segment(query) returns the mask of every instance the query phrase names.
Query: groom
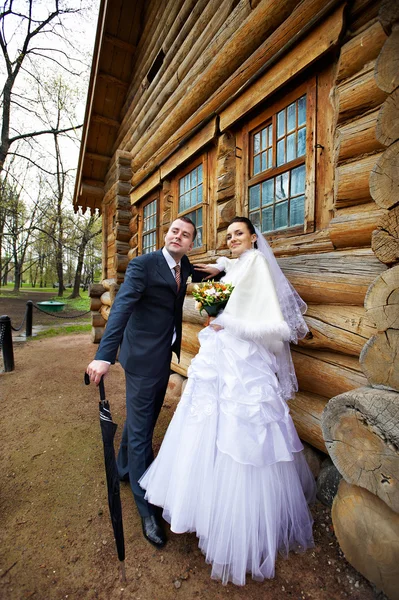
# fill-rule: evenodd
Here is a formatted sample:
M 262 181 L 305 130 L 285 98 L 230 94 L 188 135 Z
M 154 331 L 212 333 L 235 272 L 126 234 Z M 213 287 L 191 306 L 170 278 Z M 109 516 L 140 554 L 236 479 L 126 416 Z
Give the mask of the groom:
M 118 349 L 121 344 L 119 360 L 125 371 L 127 415 L 117 460 L 119 475 L 122 480 L 129 480 L 142 521 L 143 533 L 147 540 L 157 547 L 162 547 L 166 542 L 165 533 L 152 505 L 145 500 L 144 491 L 137 482 L 153 460 L 152 440 L 153 432 L 164 398 L 169 378 L 172 350 L 179 359 L 182 330 L 182 310 L 188 276 L 192 273 L 192 267 L 185 254 L 191 250 L 196 236 L 196 227 L 188 217 L 180 217 L 172 223 L 164 239 L 165 245 L 161 250 L 139 256 L 129 262 L 125 278 L 112 307 L 105 332 L 94 360 L 86 368 L 91 380 L 97 384 L 115 361 Z

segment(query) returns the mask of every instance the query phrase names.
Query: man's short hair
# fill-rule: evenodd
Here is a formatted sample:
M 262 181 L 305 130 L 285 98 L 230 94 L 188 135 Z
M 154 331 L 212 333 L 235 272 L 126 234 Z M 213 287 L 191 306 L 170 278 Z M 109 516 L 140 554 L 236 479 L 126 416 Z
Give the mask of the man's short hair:
M 193 243 L 196 238 L 197 234 L 197 230 L 195 225 L 194 223 L 189 217 L 185 216 L 180 216 L 182 217 L 177 217 L 176 221 L 177 220 L 181 220 L 192 225 L 194 231 L 193 238 Z

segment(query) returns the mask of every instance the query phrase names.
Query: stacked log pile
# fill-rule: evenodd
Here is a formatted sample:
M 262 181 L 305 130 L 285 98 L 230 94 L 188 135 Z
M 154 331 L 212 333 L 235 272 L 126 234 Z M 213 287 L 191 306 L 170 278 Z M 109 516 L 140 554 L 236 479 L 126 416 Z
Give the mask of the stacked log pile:
M 369 190 L 364 189 L 361 193 L 368 205 L 373 200 L 372 218 L 378 217 L 372 236 L 371 246 L 374 256 L 389 268 L 378 275 L 368 288 L 364 303 L 366 320 L 376 329 L 371 336 L 367 328 L 362 335 L 367 338 L 361 350 L 359 363 L 366 380 L 366 385 L 336 396 L 329 401 L 322 415 L 323 436 L 330 456 L 343 478 L 333 505 L 332 515 L 335 532 L 346 557 L 352 565 L 392 599 L 399 599 L 399 549 L 397 543 L 399 536 L 399 372 L 397 359 L 399 352 L 399 267 L 397 263 L 399 256 L 398 218 L 399 204 L 399 113 L 398 108 L 399 78 L 396 66 L 399 53 L 399 12 L 397 3 L 382 2 L 378 19 L 373 25 L 374 35 L 385 41 L 368 72 L 368 89 L 378 91 L 372 98 L 385 98 L 380 108 L 375 112 L 376 100 L 371 102 L 369 117 L 375 122 L 372 130 L 365 133 L 365 143 L 370 154 L 361 161 L 374 160 L 369 179 Z M 343 206 L 354 198 L 342 193 L 338 198 L 338 205 Z M 349 150 L 344 143 L 345 157 Z M 339 183 L 338 192 L 343 189 Z

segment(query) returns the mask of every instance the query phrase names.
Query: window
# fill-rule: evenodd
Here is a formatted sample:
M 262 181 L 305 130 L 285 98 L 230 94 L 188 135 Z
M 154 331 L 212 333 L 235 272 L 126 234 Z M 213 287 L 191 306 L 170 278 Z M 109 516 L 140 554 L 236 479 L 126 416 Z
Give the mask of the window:
M 141 247 L 143 255 L 144 254 L 151 252 L 157 249 L 157 206 L 158 202 L 156 198 L 149 201 L 143 206 L 142 213 Z
M 204 167 L 202 162 L 178 178 L 178 217 L 183 216 L 189 217 L 194 223 L 197 229 L 197 235 L 193 249 L 203 248 L 204 244 L 204 208 L 203 204 L 205 199 L 204 196 Z
M 301 87 L 274 106 L 266 113 L 255 119 L 249 124 L 248 215 L 252 222 L 264 233 L 284 231 L 295 228 L 297 234 L 299 228 L 304 232 L 306 224 L 307 204 L 312 204 L 313 191 L 306 188 L 308 170 L 313 171 L 313 149 L 307 142 L 307 132 L 312 129 L 314 102 L 314 86 L 308 84 Z

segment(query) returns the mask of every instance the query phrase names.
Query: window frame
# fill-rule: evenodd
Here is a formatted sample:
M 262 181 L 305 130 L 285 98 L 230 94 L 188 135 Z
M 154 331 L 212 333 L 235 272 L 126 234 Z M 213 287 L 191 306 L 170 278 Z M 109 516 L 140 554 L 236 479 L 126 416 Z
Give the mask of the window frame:
M 305 164 L 305 205 L 304 224 L 296 225 L 282 229 L 276 229 L 263 234 L 271 238 L 288 237 L 313 232 L 315 228 L 315 201 L 316 159 L 316 75 L 293 88 L 290 84 L 290 91 L 286 94 L 279 93 L 278 98 L 263 111 L 248 121 L 243 128 L 243 140 L 244 144 L 243 153 L 244 213 L 249 216 L 249 188 L 271 178 Z M 273 166 L 258 174 L 252 176 L 253 160 L 253 136 L 270 123 L 276 121 L 278 112 L 300 98 L 306 93 L 306 132 L 305 155 L 279 166 L 275 166 L 277 161 L 276 153 L 277 145 L 277 128 L 273 127 Z
M 194 248 L 187 254 L 190 256 L 206 253 L 207 249 L 208 212 L 209 200 L 208 159 L 208 153 L 206 152 L 190 162 L 184 168 L 177 171 L 173 181 L 174 185 L 173 194 L 175 199 L 174 206 L 174 220 L 182 216 L 185 216 L 202 207 L 202 244 L 199 248 Z M 179 213 L 179 180 L 199 166 L 202 163 L 203 183 L 203 194 L 202 203 L 188 209 Z
M 160 235 L 159 216 L 160 202 L 159 193 L 160 192 L 156 191 L 141 202 L 139 207 L 138 226 L 138 255 L 142 255 L 144 247 L 143 244 L 143 236 L 148 234 L 155 230 L 156 236 L 156 246 L 155 250 L 158 250 L 160 246 L 159 241 Z M 148 232 L 144 232 L 144 207 L 151 203 L 156 201 L 156 225 L 155 229 Z

